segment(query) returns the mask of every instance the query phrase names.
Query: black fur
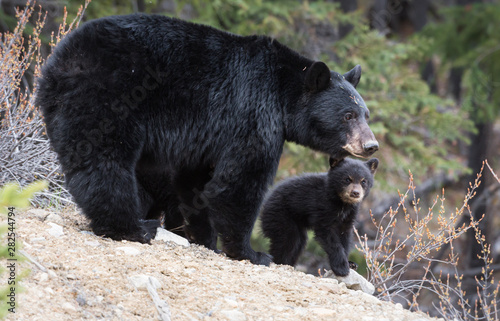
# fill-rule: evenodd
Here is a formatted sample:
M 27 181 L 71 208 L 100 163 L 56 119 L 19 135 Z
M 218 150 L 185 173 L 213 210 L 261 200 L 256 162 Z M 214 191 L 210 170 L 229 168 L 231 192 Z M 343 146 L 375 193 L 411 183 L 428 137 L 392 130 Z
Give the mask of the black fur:
M 307 229 L 313 229 L 315 237 L 327 254 L 331 268 L 336 275 L 343 276 L 349 274 L 349 267 L 355 267 L 354 263 L 348 261 L 353 225 L 358 212 L 361 201 L 367 196 L 373 184 L 373 176 L 378 166 L 378 160 L 374 158 L 366 162 L 346 158 L 341 161 L 331 159 L 331 168 L 329 172 L 322 174 L 310 174 L 285 180 L 276 187 L 267 198 L 263 206 L 261 219 L 263 234 L 271 240 L 270 251 L 275 263 L 282 264 L 295 265 L 307 241 Z
M 217 234 L 222 237 L 223 249 L 230 257 L 250 260 L 255 263 L 267 264 L 271 261 L 267 255 L 254 252 L 249 245 L 250 234 L 263 197 L 276 172 L 285 139 L 299 143 L 340 158 L 350 154 L 357 154 L 367 157 L 374 151 L 365 149 L 364 144 L 375 140 L 366 122 L 368 110 L 353 85 L 334 72 L 325 80 L 325 64 L 312 68 L 313 62 L 270 38 L 262 36 L 241 37 L 204 26 L 156 15 L 138 14 L 97 19 L 86 23 L 66 37 L 56 48 L 44 67 L 38 85 L 37 101 L 44 115 L 48 134 L 64 171 L 67 185 L 76 202 L 90 219 L 95 233 L 118 239 L 149 242 L 155 231 L 159 217 L 165 212 L 167 225 L 174 226 L 186 223 L 186 233 L 191 240 L 215 250 Z M 345 119 L 346 113 L 354 114 L 355 118 Z

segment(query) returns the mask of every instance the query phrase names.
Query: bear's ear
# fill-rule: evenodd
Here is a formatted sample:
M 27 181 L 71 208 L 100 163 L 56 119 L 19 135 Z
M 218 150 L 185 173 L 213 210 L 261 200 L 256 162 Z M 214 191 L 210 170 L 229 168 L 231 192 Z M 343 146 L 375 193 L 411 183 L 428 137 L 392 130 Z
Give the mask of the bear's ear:
M 323 90 L 327 88 L 330 82 L 331 76 L 330 71 L 326 64 L 322 62 L 315 62 L 307 69 L 305 77 L 305 85 L 308 90 L 315 91 L 319 91 Z
M 360 65 L 356 65 L 353 69 L 343 75 L 345 79 L 355 87 L 356 87 L 360 80 L 361 74 L 361 67 Z
M 378 167 L 379 163 L 378 159 L 376 158 L 372 158 L 366 162 L 366 164 L 370 170 L 372 174 L 376 174 L 375 173 Z
M 337 166 L 343 159 L 334 158 L 330 157 L 329 160 L 330 168 L 333 168 Z

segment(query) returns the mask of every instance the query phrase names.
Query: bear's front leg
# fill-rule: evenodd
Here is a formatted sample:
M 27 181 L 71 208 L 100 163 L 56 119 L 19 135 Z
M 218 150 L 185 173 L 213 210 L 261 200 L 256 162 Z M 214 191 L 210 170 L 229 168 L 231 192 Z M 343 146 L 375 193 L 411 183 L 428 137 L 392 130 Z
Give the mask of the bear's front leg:
M 335 229 L 331 229 L 320 227 L 314 227 L 315 237 L 322 247 L 327 254 L 329 259 L 330 266 L 335 275 L 340 276 L 347 276 L 350 272 L 348 260 L 344 247 L 342 244 L 340 236 L 336 233 Z

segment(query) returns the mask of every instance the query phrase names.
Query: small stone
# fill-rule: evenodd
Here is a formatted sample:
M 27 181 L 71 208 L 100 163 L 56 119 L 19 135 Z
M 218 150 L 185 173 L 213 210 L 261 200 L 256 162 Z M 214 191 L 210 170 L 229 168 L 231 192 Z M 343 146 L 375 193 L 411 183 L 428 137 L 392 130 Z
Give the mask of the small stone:
M 56 278 L 57 278 L 57 274 L 53 271 L 52 270 L 48 270 L 48 274 L 51 279 Z
M 63 227 L 57 224 L 51 222 L 47 223 L 52 226 L 51 228 L 47 230 L 48 233 L 53 236 L 57 238 L 62 236 L 63 235 L 64 235 Z
M 65 277 L 69 280 L 75 280 L 78 278 L 76 276 L 72 274 L 69 274 Z
M 300 316 L 304 316 L 308 314 L 308 310 L 306 308 L 300 307 L 295 307 L 294 309 L 294 313 Z
M 222 310 L 219 312 L 223 315 L 228 319 L 232 321 L 244 321 L 247 319 L 245 314 L 242 312 L 238 310 Z
M 115 307 L 113 310 L 118 317 L 121 317 L 123 313 L 123 309 L 119 308 L 120 307 Z
M 81 306 L 83 306 L 87 305 L 87 302 L 83 294 L 79 293 L 76 298 L 77 303 Z
M 85 241 L 84 244 L 85 245 L 93 247 L 97 247 L 101 244 L 97 241 L 91 240 L 93 241 Z
M 42 242 L 46 241 L 46 238 L 44 237 L 33 237 L 35 238 L 31 238 L 30 241 L 31 243 L 35 243 Z
M 76 307 L 70 303 L 68 302 L 64 302 L 66 303 L 63 303 L 61 307 L 62 307 L 62 309 L 70 313 L 73 312 L 77 311 Z
M 377 298 L 376 297 L 372 295 L 368 295 L 364 294 L 363 299 L 365 301 L 370 304 L 374 306 L 382 304 L 382 301 Z
M 225 297 L 224 299 L 228 306 L 228 307 L 233 308 L 237 308 L 238 306 L 238 304 L 235 298 L 231 297 Z
M 62 225 L 64 224 L 64 219 L 59 215 L 54 213 L 50 213 L 45 219 L 46 222 L 51 222 Z
M 370 283 L 363 277 L 355 271 L 351 269 L 349 274 L 345 277 L 337 276 L 331 271 L 327 271 L 323 276 L 336 279 L 340 282 L 346 285 L 347 288 L 354 290 L 360 290 L 371 295 L 375 292 L 375 287 Z
M 166 230 L 162 228 L 157 228 L 157 233 L 155 239 L 156 241 L 171 242 L 182 246 L 189 247 L 190 245 L 187 239 L 184 238 L 176 234 Z
M 336 315 L 336 311 L 331 309 L 323 308 L 313 308 L 309 310 L 313 313 L 313 314 L 324 317 L 335 317 Z
M 116 250 L 119 251 L 123 252 L 126 255 L 135 256 L 141 254 L 142 252 L 136 248 L 132 247 L 117 247 Z
M 49 287 L 47 287 L 43 290 L 46 292 L 53 295 L 54 293 L 53 289 Z
M 43 220 L 50 214 L 50 212 L 46 210 L 40 209 L 31 209 L 27 211 L 27 213 L 39 218 Z
M 46 272 L 42 273 L 41 273 L 38 278 L 38 281 L 41 282 L 46 282 L 49 278 L 49 277 L 48 273 L 44 273 Z
M 146 275 L 135 275 L 130 277 L 129 276 L 129 280 L 136 289 L 141 290 L 147 290 L 147 286 L 149 282 L 151 282 L 155 290 L 162 287 L 160 282 L 154 277 Z
M 340 290 L 339 289 L 338 285 L 328 284 L 324 283 L 326 284 L 321 284 L 316 287 L 319 289 L 328 292 L 332 293 L 336 293 Z

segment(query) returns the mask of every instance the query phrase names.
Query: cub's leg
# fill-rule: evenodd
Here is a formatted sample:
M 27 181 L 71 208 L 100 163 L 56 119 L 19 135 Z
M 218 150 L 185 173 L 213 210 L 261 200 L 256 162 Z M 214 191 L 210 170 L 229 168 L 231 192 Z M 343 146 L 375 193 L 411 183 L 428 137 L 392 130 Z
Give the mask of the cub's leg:
M 291 220 L 285 212 L 278 209 L 265 208 L 261 219 L 262 221 L 262 228 L 264 235 L 270 239 L 270 247 L 269 251 L 275 263 L 280 264 L 285 264 L 293 266 L 297 263 L 297 261 L 307 242 L 307 229 L 298 225 L 296 221 Z
M 336 230 L 336 229 L 320 227 L 315 227 L 314 230 L 316 239 L 320 244 L 328 255 L 330 266 L 333 272 L 338 276 L 347 276 L 349 273 L 349 265 L 347 255 L 344 247 L 342 243 L 341 239 Z

